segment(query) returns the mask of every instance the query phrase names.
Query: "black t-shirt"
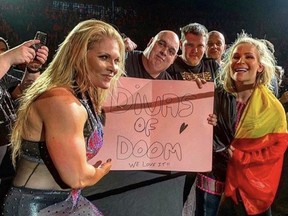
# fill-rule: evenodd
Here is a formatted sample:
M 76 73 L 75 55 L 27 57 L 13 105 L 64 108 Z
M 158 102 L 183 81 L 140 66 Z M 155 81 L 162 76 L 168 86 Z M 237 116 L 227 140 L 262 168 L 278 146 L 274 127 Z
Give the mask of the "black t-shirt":
M 174 63 L 167 69 L 168 73 L 172 76 L 173 79 L 180 80 L 190 80 L 196 78 L 196 77 L 203 78 L 208 81 L 214 81 L 217 75 L 218 71 L 220 67 L 216 61 L 211 58 L 203 58 L 197 66 L 191 66 L 185 63 L 182 58 L 178 56 Z M 229 142 L 231 138 L 227 133 L 221 134 L 221 130 L 224 128 L 219 129 L 219 127 L 215 128 L 214 126 L 214 133 L 213 154 L 212 171 L 204 174 L 221 181 L 224 181 L 225 179 L 226 170 L 228 157 L 226 149 L 226 145 L 230 144 Z M 222 97 L 218 98 L 218 94 L 216 90 L 215 93 L 216 96 L 214 102 L 218 108 L 222 109 L 223 107 L 218 104 Z M 225 104 L 225 109 L 228 109 L 227 104 Z M 217 110 L 213 112 L 215 112 L 220 115 Z M 221 115 L 220 117 L 222 121 L 223 120 Z M 226 121 L 225 127 L 227 122 Z
M 215 89 L 214 106 L 214 112 L 217 116 L 217 126 L 213 127 L 214 131 L 213 136 L 213 161 L 212 172 L 209 174 L 215 177 L 214 178 L 220 181 L 224 182 L 226 177 L 226 171 L 229 158 L 228 150 L 227 149 L 230 145 L 233 139 L 235 134 L 236 116 L 236 97 L 231 94 L 226 92 L 221 86 Z
M 167 80 L 171 80 L 173 78 L 165 71 L 161 72 L 156 78 L 153 78 L 145 69 L 142 60 L 143 51 L 133 51 L 131 52 L 127 52 L 126 55 L 125 67 L 127 76 L 130 77 L 140 78 L 149 79 Z
M 183 73 L 187 73 L 185 74 L 189 76 L 194 76 L 202 78 L 204 78 L 208 81 L 213 81 L 215 78 L 217 74 L 219 67 L 220 67 L 218 63 L 214 60 L 210 58 L 203 58 L 197 66 L 191 66 L 185 63 L 182 58 L 178 56 L 175 61 L 167 70 L 167 71 L 171 76 L 173 79 L 178 80 L 183 80 Z
M 13 122 L 14 122 L 16 117 L 16 113 L 15 109 L 16 105 L 14 99 L 13 101 L 10 94 L 10 90 L 14 89 L 20 81 L 21 73 L 23 76 L 23 72 L 21 72 L 12 68 L 0 79 L 0 146 L 8 145 L 9 143 L 9 135 L 11 132 L 11 126 Z

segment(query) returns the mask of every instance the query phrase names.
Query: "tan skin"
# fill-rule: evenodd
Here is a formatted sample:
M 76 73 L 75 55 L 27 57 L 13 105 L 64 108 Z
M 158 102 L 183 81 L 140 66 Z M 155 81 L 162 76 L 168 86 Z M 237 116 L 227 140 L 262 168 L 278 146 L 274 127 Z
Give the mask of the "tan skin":
M 219 64 L 221 64 L 222 56 L 224 53 L 226 47 L 224 35 L 217 31 L 211 31 L 213 32 L 209 32 L 208 37 L 207 49 L 206 53 L 207 57 L 215 59 Z
M 205 53 L 206 47 L 206 43 L 204 35 L 196 35 L 191 33 L 187 33 L 184 40 L 181 40 L 180 45 L 182 52 L 181 58 L 184 60 L 186 64 L 193 66 L 197 66 L 199 64 Z
M 205 37 L 202 35 L 197 35 L 190 33 L 185 34 L 185 39 L 180 41 L 180 48 L 182 51 L 181 57 L 187 65 L 196 66 L 199 64 L 205 53 L 206 45 Z M 199 78 L 196 78 L 196 82 L 199 88 L 202 88 L 203 84 L 205 84 L 207 80 Z
M 175 60 L 177 56 L 177 53 L 179 49 L 179 39 L 177 35 L 172 31 L 161 31 L 161 32 L 157 34 L 154 38 L 151 39 L 143 53 L 142 60 L 145 70 L 154 78 L 158 77 L 160 73 L 166 70 Z
M 22 138 L 33 141 L 41 141 L 45 140 L 51 158 L 61 178 L 69 187 L 78 189 L 93 185 L 98 182 L 101 178 L 109 172 L 112 164 L 110 158 L 103 163 L 99 160 L 95 165 L 91 165 L 87 162 L 86 153 L 86 142 L 83 135 L 83 129 L 88 116 L 86 110 L 69 88 L 61 87 L 56 87 L 42 94 L 31 106 L 28 117 L 28 124 L 27 133 Z M 118 71 L 118 65 L 120 57 L 120 52 L 118 44 L 116 40 L 111 38 L 106 38 L 97 44 L 87 52 L 87 59 L 89 67 L 89 75 L 95 87 L 102 88 L 109 88 L 111 79 Z M 27 186 L 43 189 L 54 189 L 61 190 L 43 164 L 38 170 L 42 170 L 42 174 L 35 173 Z M 17 186 L 23 185 L 26 179 L 20 176 L 16 176 L 14 184 Z
M 144 52 L 144 55 L 142 56 L 143 64 L 145 68 L 149 73 L 152 77 L 156 78 L 161 72 L 166 70 L 173 63 L 177 57 L 177 53 L 179 48 L 179 40 L 177 35 L 172 31 L 162 31 L 150 40 L 147 47 Z M 134 42 L 129 39 L 131 38 L 126 38 L 125 43 L 126 50 L 130 51 L 134 50 L 137 46 Z M 217 123 L 217 118 L 215 114 L 210 114 L 207 119 L 208 123 L 215 126 Z M 199 88 L 202 88 L 204 84 L 207 84 L 205 79 L 196 78 L 196 83 Z M 205 38 L 201 36 L 201 42 Z M 202 58 L 204 54 L 204 50 L 202 56 Z
M 37 43 L 41 42 L 38 40 L 32 40 L 24 42 L 20 45 L 5 52 L 0 54 L 0 66 L 1 64 L 0 71 L 0 78 L 4 76 L 4 75 L 9 69 L 12 65 L 24 64 L 28 64 L 32 62 L 34 60 L 35 56 L 36 55 L 38 56 L 36 57 L 42 65 L 46 62 L 48 54 L 48 48 L 44 46 L 42 46 L 35 54 L 35 51 L 31 46 L 36 43 Z

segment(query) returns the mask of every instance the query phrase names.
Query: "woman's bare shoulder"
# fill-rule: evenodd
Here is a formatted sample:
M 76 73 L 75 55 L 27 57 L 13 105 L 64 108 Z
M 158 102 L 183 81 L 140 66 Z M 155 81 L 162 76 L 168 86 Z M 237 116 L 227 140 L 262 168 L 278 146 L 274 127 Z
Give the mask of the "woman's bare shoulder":
M 37 100 L 46 99 L 57 97 L 69 97 L 67 98 L 71 97 L 75 98 L 75 97 L 71 89 L 70 88 L 62 87 L 56 87 L 52 88 L 46 91 L 40 95 L 37 99 Z
M 83 106 L 81 104 L 79 100 L 69 88 L 61 87 L 55 87 L 45 92 L 38 97 L 35 102 L 34 105 L 36 109 L 45 111 L 45 112 L 49 111 L 49 112 L 53 110 L 57 112 L 63 112 L 71 110 L 72 111 L 83 110 Z

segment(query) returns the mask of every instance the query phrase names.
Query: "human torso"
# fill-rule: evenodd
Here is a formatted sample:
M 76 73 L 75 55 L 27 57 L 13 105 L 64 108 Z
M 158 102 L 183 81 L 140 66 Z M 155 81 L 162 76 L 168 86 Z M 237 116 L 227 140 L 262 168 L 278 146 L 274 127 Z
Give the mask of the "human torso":
M 233 95 L 227 92 L 221 87 L 215 89 L 214 106 L 214 112 L 217 116 L 217 124 L 214 128 L 213 137 L 213 158 L 212 171 L 210 174 L 214 176 L 216 179 L 224 182 L 225 181 L 227 165 L 229 159 L 229 155 L 227 149 L 231 143 L 233 139 L 235 132 L 236 118 L 237 114 L 236 105 L 236 97 Z
M 184 62 L 182 58 L 178 56 L 174 63 L 167 69 L 168 73 L 172 76 L 172 78 L 177 80 L 181 80 L 185 79 L 185 75 L 187 80 L 188 79 L 192 80 L 198 77 L 204 79 L 208 81 L 213 81 L 215 78 L 217 74 L 217 70 L 219 69 L 219 65 L 217 64 L 215 60 L 207 58 L 203 58 L 198 65 L 194 66 L 191 66 Z
M 11 124 L 15 121 L 16 115 L 15 105 L 15 101 L 13 101 L 10 94 L 8 90 L 15 85 L 16 86 L 19 81 L 20 80 L 16 77 L 10 74 L 11 73 L 15 71 L 12 68 L 5 76 L 0 79 L 0 146 L 8 145 L 9 143 L 9 135 L 11 131 Z
M 54 190 L 71 190 L 62 180 L 57 170 L 54 165 L 48 150 L 46 141 L 30 141 L 24 139 L 22 142 L 22 153 L 19 161 L 17 167 L 17 172 L 16 176 L 14 180 L 14 186 L 18 186 L 37 189 Z M 88 159 L 89 159 L 96 155 L 103 143 L 103 136 L 102 125 L 99 117 L 95 113 L 90 100 L 86 98 L 78 98 L 81 104 L 81 108 L 87 112 L 87 119 L 85 123 L 83 132 L 86 143 L 86 155 Z M 42 134 L 35 137 L 46 137 Z
M 143 52 L 139 51 L 137 51 L 127 52 L 126 57 L 125 65 L 127 76 L 130 77 L 140 78 L 149 79 L 153 79 L 170 80 L 172 79 L 170 75 L 165 71 L 161 72 L 156 78 L 154 78 L 148 73 L 144 67 L 143 63 L 141 57 L 142 59 Z

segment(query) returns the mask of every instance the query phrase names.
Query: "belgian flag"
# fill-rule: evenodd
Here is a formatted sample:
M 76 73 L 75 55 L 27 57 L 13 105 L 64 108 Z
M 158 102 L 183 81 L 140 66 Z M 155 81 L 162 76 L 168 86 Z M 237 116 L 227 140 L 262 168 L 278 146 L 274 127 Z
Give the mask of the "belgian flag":
M 287 125 L 285 112 L 282 105 L 269 89 L 260 84 L 253 92 L 249 101 L 244 110 L 239 123 L 236 129 L 235 137 L 231 144 L 235 149 L 231 158 L 228 164 L 225 191 L 225 195 L 232 198 L 238 205 L 236 190 L 240 191 L 239 192 L 246 210 L 247 214 L 252 215 L 259 214 L 267 210 L 271 205 L 275 197 L 279 183 L 283 164 L 284 154 L 287 148 L 288 137 L 287 130 Z

